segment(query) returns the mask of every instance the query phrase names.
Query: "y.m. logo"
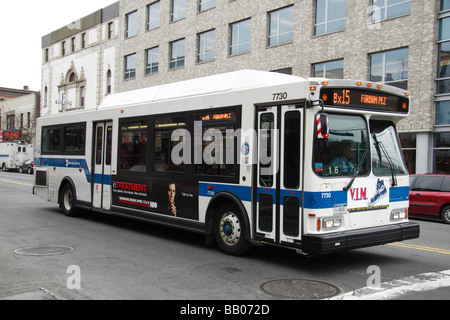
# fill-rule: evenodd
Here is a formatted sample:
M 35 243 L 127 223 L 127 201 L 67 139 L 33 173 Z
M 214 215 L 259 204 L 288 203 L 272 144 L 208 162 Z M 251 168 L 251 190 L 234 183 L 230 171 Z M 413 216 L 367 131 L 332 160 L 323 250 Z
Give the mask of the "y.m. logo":
M 366 188 L 360 187 L 362 188 L 351 188 L 350 191 L 350 195 L 352 200 L 355 201 L 363 200 L 367 200 L 367 188 Z

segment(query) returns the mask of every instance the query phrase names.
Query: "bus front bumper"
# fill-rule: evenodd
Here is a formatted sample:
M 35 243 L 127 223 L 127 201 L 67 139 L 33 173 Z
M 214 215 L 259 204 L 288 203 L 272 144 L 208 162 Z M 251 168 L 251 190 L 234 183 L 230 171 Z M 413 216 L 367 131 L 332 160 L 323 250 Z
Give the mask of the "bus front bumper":
M 420 228 L 419 224 L 412 222 L 406 222 L 399 224 L 382 226 L 378 227 L 340 232 L 326 234 L 310 235 L 303 236 L 302 243 L 302 251 L 309 254 L 316 255 L 322 255 L 340 252 L 348 250 L 384 244 L 411 239 L 418 238 L 420 233 Z

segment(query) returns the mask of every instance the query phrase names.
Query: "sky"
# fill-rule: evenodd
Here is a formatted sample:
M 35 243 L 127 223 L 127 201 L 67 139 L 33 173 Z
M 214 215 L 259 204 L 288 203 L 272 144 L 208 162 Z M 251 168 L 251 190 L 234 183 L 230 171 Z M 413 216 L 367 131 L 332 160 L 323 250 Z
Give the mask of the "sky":
M 26 84 L 32 91 L 40 91 L 41 87 L 42 37 L 113 3 L 118 0 L 23 0 L 19 1 L 9 0 L 0 0 L 0 87 L 22 89 Z

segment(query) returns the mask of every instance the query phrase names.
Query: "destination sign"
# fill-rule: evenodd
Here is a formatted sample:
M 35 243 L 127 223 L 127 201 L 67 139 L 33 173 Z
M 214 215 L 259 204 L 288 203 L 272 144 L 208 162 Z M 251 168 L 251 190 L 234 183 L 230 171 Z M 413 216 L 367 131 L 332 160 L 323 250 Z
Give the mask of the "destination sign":
M 196 120 L 199 121 L 207 122 L 218 121 L 235 121 L 237 115 L 236 111 L 232 111 L 228 112 L 222 112 L 210 113 L 200 114 L 196 115 Z
M 333 106 L 350 107 L 360 109 L 375 111 L 382 111 L 402 113 L 407 114 L 409 111 L 409 100 L 407 97 L 403 97 L 391 94 L 384 93 L 374 90 L 347 88 L 322 88 L 320 96 L 325 105 Z

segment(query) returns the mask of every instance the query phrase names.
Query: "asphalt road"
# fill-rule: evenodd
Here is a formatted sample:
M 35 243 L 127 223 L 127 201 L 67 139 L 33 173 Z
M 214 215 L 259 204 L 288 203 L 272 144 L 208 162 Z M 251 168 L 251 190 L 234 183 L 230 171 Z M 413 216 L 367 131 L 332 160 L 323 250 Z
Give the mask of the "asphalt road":
M 184 303 L 189 300 L 196 301 L 198 306 L 202 301 L 253 301 L 257 303 L 311 299 L 345 300 L 349 299 L 374 300 L 448 300 L 450 296 L 450 249 L 449 236 L 450 226 L 436 221 L 416 220 L 421 226 L 421 238 L 404 242 L 356 250 L 336 255 L 317 257 L 305 257 L 290 250 L 271 247 L 258 247 L 247 257 L 235 257 L 222 254 L 215 246 L 204 246 L 204 238 L 200 235 L 97 213 L 87 213 L 77 218 L 66 217 L 55 204 L 45 202 L 32 194 L 32 176 L 18 173 L 0 172 L 0 300 L 58 299 L 69 300 L 174 300 Z M 189 310 L 186 304 L 186 309 L 176 308 L 175 312 L 207 312 L 207 308 Z M 225 313 L 225 306 L 219 312 L 216 306 L 216 312 Z

